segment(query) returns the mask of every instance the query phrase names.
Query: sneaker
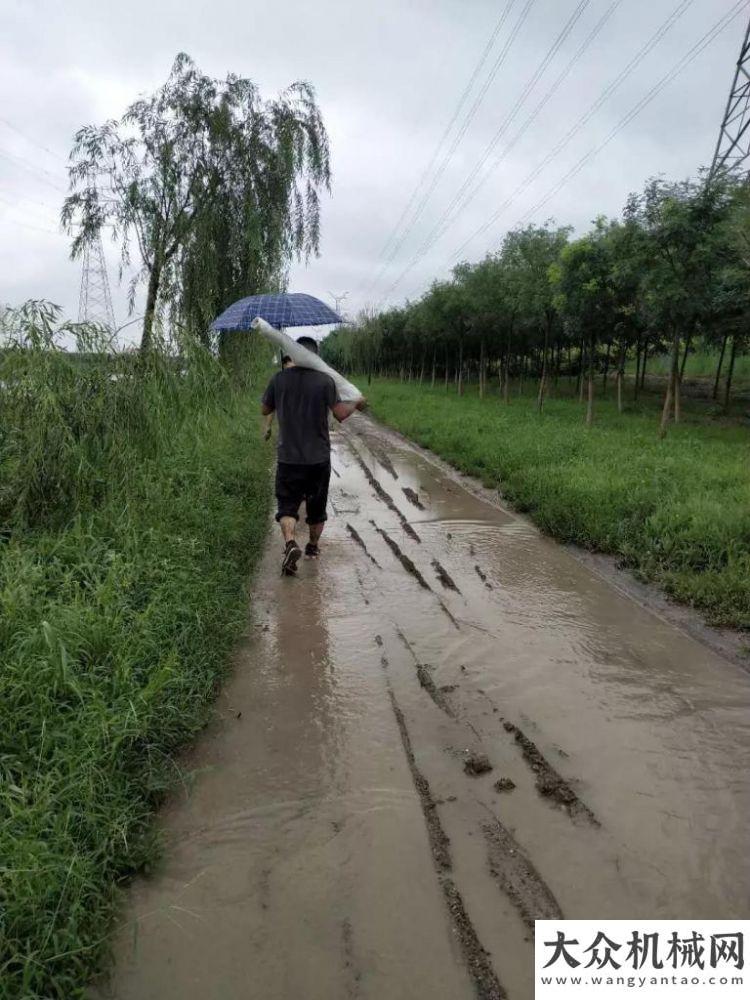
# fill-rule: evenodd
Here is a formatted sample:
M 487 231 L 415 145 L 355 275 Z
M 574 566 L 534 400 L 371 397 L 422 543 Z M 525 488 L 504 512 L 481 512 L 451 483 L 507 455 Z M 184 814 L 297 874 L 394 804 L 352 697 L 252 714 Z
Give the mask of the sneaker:
M 305 556 L 313 559 L 318 558 L 319 554 L 319 548 L 316 543 L 308 542 L 305 548 Z
M 282 564 L 282 575 L 286 575 L 291 576 L 296 574 L 297 568 L 297 564 L 302 555 L 302 551 L 296 541 L 291 540 L 286 544 Z

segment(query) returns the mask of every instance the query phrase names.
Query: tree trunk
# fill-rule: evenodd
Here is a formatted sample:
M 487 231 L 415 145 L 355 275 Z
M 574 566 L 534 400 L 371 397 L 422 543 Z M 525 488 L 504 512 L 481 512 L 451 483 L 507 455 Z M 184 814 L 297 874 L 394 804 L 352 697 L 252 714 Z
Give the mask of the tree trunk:
M 460 342 L 459 355 L 458 377 L 457 381 L 457 392 L 459 396 L 463 396 L 463 338 Z
M 679 334 L 676 330 L 673 335 L 670 370 L 659 433 L 662 439 L 666 434 L 669 417 L 670 405 L 674 403 L 675 422 L 679 419 L 678 379 L 679 375 L 679 349 L 680 345 Z
M 584 387 L 585 383 L 584 374 L 585 348 L 585 343 L 582 337 L 580 348 L 578 386 L 578 393 L 579 403 L 582 403 L 584 398 Z
M 445 369 L 445 391 L 448 392 L 449 384 L 449 356 L 448 349 L 446 346 Z
M 485 348 L 484 339 L 482 338 L 480 346 L 479 378 L 479 393 L 480 399 L 484 399 L 485 387 Z
M 611 341 L 607 341 L 607 349 L 605 359 L 604 371 L 603 376 L 603 395 L 606 399 L 606 391 L 608 372 L 610 360 L 611 350 Z
M 692 329 L 686 337 L 685 347 L 680 367 L 679 377 L 681 381 L 683 379 L 688 355 L 691 344 L 692 336 Z
M 736 334 L 732 334 L 732 347 L 730 355 L 729 364 L 726 380 L 724 400 L 724 411 L 728 413 L 729 409 L 731 396 L 731 388 L 737 349 L 737 344 L 738 338 Z
M 623 412 L 622 392 L 624 377 L 624 373 L 626 356 L 627 350 L 624 341 L 621 345 L 620 355 L 618 363 L 616 382 L 617 400 L 618 414 Z
M 549 323 L 546 323 L 542 357 L 541 374 L 539 385 L 537 401 L 537 409 L 540 414 L 543 408 L 547 371 L 548 340 L 549 338 Z
M 434 348 L 433 351 L 432 365 L 431 378 L 431 389 L 435 389 L 436 375 L 436 348 Z
M 634 401 L 638 399 L 639 382 L 641 359 L 642 341 L 640 331 L 637 338 L 636 351 L 636 367 L 634 388 L 633 397 Z
M 153 324 L 154 320 L 161 274 L 161 264 L 155 261 L 150 271 L 145 311 L 140 349 L 141 354 L 145 355 L 149 353 L 153 345 Z
M 729 336 L 728 332 L 723 336 L 722 345 L 713 388 L 712 397 L 715 401 L 717 398 L 721 372 L 727 343 Z
M 644 343 L 643 351 L 642 368 L 640 386 L 642 390 L 645 386 L 646 368 L 648 357 L 648 353 L 649 339 L 647 336 Z
M 659 432 L 659 437 L 663 439 L 666 435 L 672 399 L 672 377 L 670 373 L 670 378 L 669 378 L 663 406 Z
M 675 333 L 672 350 L 672 359 L 671 363 L 672 373 L 672 383 L 675 423 L 679 423 L 681 415 L 680 398 L 680 338 L 678 333 Z
M 589 361 L 588 384 L 588 394 L 586 420 L 586 425 L 591 426 L 593 422 L 594 392 L 594 340 L 592 336 L 589 346 Z

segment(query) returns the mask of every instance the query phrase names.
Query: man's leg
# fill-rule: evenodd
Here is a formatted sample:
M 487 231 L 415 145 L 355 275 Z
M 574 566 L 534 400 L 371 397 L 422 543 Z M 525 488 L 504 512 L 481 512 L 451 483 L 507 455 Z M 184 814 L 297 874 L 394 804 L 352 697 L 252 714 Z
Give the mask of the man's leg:
M 277 520 L 280 526 L 285 545 L 281 568 L 283 575 L 294 575 L 302 552 L 295 539 L 295 534 L 298 512 L 304 490 L 304 481 L 297 467 L 283 463 L 278 463 L 276 477 Z
M 305 550 L 306 557 L 317 558 L 319 552 L 318 547 L 318 543 L 324 528 L 325 522 L 314 524 L 309 524 L 309 540 Z
M 307 522 L 309 529 L 309 540 L 306 546 L 305 553 L 309 558 L 315 558 L 319 555 L 318 543 L 323 531 L 327 517 L 326 509 L 330 475 L 330 463 L 327 463 L 311 467 L 306 492 Z

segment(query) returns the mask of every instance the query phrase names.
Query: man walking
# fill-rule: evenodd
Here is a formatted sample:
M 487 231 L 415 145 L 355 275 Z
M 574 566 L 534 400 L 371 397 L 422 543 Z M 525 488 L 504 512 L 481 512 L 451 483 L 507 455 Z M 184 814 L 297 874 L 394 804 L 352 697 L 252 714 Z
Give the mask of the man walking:
M 262 398 L 261 411 L 265 417 L 275 412 L 278 422 L 277 467 L 275 489 L 277 504 L 276 519 L 280 526 L 285 544 L 282 566 L 282 574 L 294 575 L 302 552 L 295 539 L 300 504 L 305 499 L 309 534 L 305 555 L 316 559 L 319 553 L 318 543 L 327 517 L 326 508 L 330 474 L 330 444 L 328 424 L 329 411 L 342 423 L 357 409 L 363 408 L 364 402 L 338 402 L 335 384 L 331 377 L 324 373 L 290 364 L 272 378 Z M 299 337 L 296 342 L 316 354 L 319 346 L 312 337 Z

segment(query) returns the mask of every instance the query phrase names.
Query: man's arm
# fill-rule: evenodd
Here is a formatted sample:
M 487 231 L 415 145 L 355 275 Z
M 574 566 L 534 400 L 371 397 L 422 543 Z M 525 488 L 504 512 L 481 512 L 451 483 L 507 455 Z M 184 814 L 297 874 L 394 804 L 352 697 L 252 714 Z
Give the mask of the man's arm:
M 366 406 L 366 401 L 364 397 L 356 402 L 344 402 L 340 401 L 335 403 L 331 408 L 334 416 L 340 423 L 347 419 L 357 410 L 364 410 Z

